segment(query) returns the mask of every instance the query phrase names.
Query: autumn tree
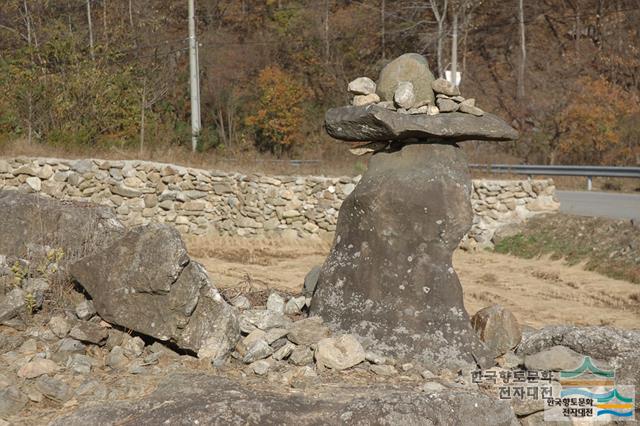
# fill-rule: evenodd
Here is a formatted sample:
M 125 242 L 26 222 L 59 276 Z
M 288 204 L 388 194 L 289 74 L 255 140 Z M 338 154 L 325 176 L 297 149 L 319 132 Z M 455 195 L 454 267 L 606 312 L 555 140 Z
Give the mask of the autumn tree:
M 262 70 L 258 78 L 258 86 L 259 96 L 254 105 L 254 113 L 246 118 L 246 124 L 255 131 L 255 141 L 258 148 L 263 151 L 270 151 L 278 155 L 288 151 L 296 144 L 301 142 L 302 136 L 300 130 L 304 120 L 303 109 L 303 103 L 306 97 L 307 89 L 289 74 L 276 65 L 271 65 Z
M 559 128 L 561 135 L 557 150 L 557 156 L 560 162 L 568 164 L 593 164 L 614 165 L 632 164 L 640 153 L 640 149 L 636 135 L 630 134 L 629 130 L 633 127 L 631 117 L 637 119 L 640 113 L 640 107 L 637 96 L 602 78 L 583 78 L 578 81 L 576 92 L 560 115 Z

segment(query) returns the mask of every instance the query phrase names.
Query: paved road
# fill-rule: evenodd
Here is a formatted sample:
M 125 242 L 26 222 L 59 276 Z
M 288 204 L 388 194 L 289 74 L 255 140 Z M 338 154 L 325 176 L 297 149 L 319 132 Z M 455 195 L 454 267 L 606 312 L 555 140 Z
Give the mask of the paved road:
M 560 211 L 565 213 L 583 216 L 595 216 L 612 218 L 617 219 L 640 219 L 640 194 L 619 194 L 603 192 L 589 191 L 556 191 L 557 197 L 561 204 Z

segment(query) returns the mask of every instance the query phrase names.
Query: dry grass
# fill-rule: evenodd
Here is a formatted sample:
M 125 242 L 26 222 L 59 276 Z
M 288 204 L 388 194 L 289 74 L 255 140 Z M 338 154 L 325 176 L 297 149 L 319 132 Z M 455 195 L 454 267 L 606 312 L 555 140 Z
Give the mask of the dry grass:
M 277 175 L 304 175 L 353 176 L 361 173 L 366 167 L 366 159 L 345 154 L 345 146 L 323 144 L 309 147 L 304 150 L 303 155 L 279 158 L 269 154 L 261 154 L 251 150 L 238 150 L 221 153 L 215 151 L 192 153 L 187 147 L 172 145 L 147 148 L 141 152 L 136 149 L 121 149 L 114 147 L 105 148 L 92 146 L 82 147 L 58 147 L 18 140 L 16 141 L 0 143 L 0 157 L 46 157 L 71 159 L 94 158 L 110 160 L 141 160 L 168 163 L 197 168 L 246 173 L 261 173 Z M 295 165 L 290 164 L 290 159 L 320 160 L 316 163 Z
M 142 160 L 176 164 L 189 167 L 246 173 L 262 173 L 276 175 L 303 175 L 354 176 L 361 174 L 366 170 L 369 155 L 358 157 L 346 153 L 348 145 L 342 142 L 333 142 L 319 141 L 304 147 L 299 154 L 291 158 L 277 158 L 269 154 L 260 154 L 252 150 L 231 150 L 224 154 L 216 152 L 194 153 L 182 146 L 171 145 L 147 148 L 141 152 L 136 149 L 101 148 L 92 146 L 67 148 L 16 140 L 18 141 L 0 143 L 0 157 L 14 157 L 18 156 L 66 158 L 70 159 L 95 158 L 114 160 Z M 637 179 L 595 177 L 592 182 L 594 190 L 630 192 L 640 192 L 640 183 Z M 471 143 L 463 146 L 470 163 L 516 164 L 520 160 L 505 153 L 495 152 L 475 151 Z M 538 178 L 552 178 L 559 189 L 574 190 L 586 190 L 586 178 L 570 176 L 534 176 Z M 526 179 L 525 175 L 503 174 L 493 174 L 472 169 L 472 178 L 477 179 L 502 179 L 519 180 Z M 317 160 L 319 163 L 292 165 L 289 161 L 290 159 Z

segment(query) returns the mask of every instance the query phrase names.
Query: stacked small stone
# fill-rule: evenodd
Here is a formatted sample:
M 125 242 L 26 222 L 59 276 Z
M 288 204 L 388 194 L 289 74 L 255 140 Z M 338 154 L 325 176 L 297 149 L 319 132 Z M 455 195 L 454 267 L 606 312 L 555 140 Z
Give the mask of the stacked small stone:
M 407 54 L 400 57 L 383 69 L 377 84 L 371 79 L 367 77 L 359 77 L 349 83 L 348 92 L 354 95 L 352 106 L 358 106 L 375 105 L 404 114 L 418 114 L 435 115 L 440 113 L 459 112 L 480 116 L 484 116 L 484 111 L 477 107 L 473 98 L 466 99 L 461 96 L 459 88 L 454 84 L 442 78 L 434 79 L 422 57 L 416 54 Z M 413 81 L 398 81 L 397 67 L 404 66 L 409 62 L 417 71 L 411 75 Z M 424 93 L 424 88 L 420 89 L 416 88 L 416 82 L 423 86 L 428 86 L 433 93 Z M 386 89 L 379 90 L 379 84 L 386 85 Z

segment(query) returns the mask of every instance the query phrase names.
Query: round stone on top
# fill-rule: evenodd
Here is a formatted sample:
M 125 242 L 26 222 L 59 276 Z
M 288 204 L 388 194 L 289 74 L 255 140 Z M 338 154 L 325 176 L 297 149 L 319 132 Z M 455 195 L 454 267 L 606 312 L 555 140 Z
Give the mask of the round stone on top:
M 413 86 L 415 97 L 415 105 L 419 105 L 434 104 L 434 93 L 432 89 L 432 84 L 434 77 L 429 68 L 428 62 L 424 56 L 416 53 L 408 53 L 398 57 L 383 68 L 380 74 L 377 84 L 377 93 L 383 101 L 393 101 L 396 90 L 398 86 L 401 82 L 410 82 Z

